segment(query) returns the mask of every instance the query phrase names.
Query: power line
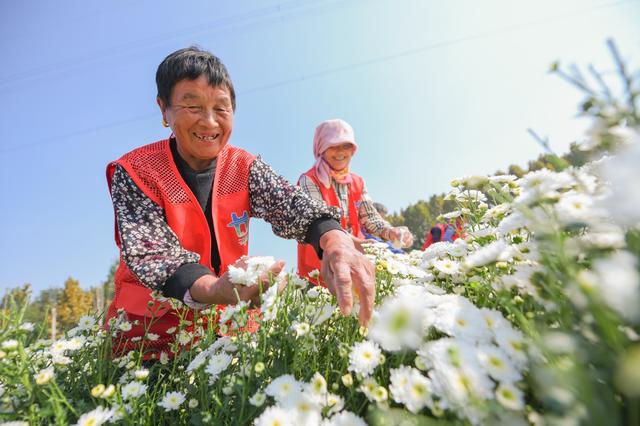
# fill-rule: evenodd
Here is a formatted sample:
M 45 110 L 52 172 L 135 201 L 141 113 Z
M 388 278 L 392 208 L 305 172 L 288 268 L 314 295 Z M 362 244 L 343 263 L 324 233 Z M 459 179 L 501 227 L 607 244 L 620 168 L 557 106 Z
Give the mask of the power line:
M 399 52 L 349 64 L 325 69 L 317 72 L 256 87 L 243 91 L 238 92 L 238 96 L 252 94 L 308 80 L 314 79 L 349 70 L 364 67 L 418 54 L 437 49 L 475 40 L 483 39 L 532 27 L 554 21 L 570 18 L 595 11 L 614 7 L 639 0 L 621 0 L 615 2 L 583 9 L 538 20 L 523 24 L 508 26 L 494 30 L 429 44 Z M 0 154 L 52 143 L 56 141 L 63 140 L 101 130 L 126 124 L 155 116 L 158 112 L 154 112 L 85 129 L 63 135 L 34 142 L 29 144 L 11 147 L 0 150 Z
M 47 75 L 80 67 L 98 61 L 103 61 L 145 50 L 154 45 L 161 45 L 170 40 L 193 36 L 197 34 L 214 33 L 225 31 L 251 23 L 255 25 L 265 22 L 285 14 L 305 11 L 328 3 L 345 2 L 350 0 L 290 0 L 275 5 L 262 8 L 224 18 L 217 19 L 201 24 L 158 36 L 150 37 L 144 39 L 126 43 L 92 52 L 71 62 L 66 60 L 9 75 L 0 80 L 0 89 L 5 90 L 11 85 L 18 82 L 40 78 Z

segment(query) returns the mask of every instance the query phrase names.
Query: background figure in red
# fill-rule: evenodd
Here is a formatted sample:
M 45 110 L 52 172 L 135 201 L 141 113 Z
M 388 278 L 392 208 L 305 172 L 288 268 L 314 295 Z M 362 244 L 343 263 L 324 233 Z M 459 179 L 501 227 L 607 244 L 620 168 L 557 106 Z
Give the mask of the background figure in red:
M 439 223 L 432 227 L 425 236 L 425 241 L 422 247 L 423 251 L 429 247 L 432 243 L 445 241 L 452 242 L 461 237 L 464 237 L 463 228 L 463 223 L 461 219 L 457 217 L 455 225 L 447 223 Z

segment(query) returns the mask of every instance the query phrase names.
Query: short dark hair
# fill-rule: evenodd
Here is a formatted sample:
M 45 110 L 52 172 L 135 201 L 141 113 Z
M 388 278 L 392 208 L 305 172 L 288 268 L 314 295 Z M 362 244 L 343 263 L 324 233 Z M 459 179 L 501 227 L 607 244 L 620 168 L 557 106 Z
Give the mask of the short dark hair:
M 211 53 L 196 46 L 180 49 L 168 55 L 159 65 L 156 73 L 157 95 L 166 105 L 170 105 L 170 100 L 173 89 L 178 82 L 185 79 L 190 80 L 194 80 L 203 75 L 207 78 L 210 86 L 215 87 L 226 87 L 230 93 L 233 110 L 235 111 L 236 107 L 235 93 L 233 85 L 227 69 L 220 59 Z

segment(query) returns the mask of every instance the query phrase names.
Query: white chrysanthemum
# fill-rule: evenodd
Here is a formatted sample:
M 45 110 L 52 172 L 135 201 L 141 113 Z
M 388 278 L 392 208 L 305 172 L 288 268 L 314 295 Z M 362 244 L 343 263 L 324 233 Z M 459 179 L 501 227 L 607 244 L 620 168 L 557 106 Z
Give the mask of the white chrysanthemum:
M 324 407 L 329 407 L 328 415 L 336 413 L 341 411 L 344 407 L 344 400 L 339 395 L 328 393 L 323 403 Z
M 86 341 L 86 337 L 82 336 L 75 336 L 70 339 L 67 342 L 66 349 L 72 351 L 76 351 L 82 348 L 84 345 Z
M 167 392 L 162 399 L 158 404 L 159 406 L 163 407 L 166 411 L 170 411 L 179 409 L 182 404 L 185 400 L 185 394 L 181 392 L 173 391 L 171 392 Z
M 500 312 L 496 310 L 487 308 L 480 309 L 480 313 L 486 325 L 492 332 L 497 329 L 501 327 L 509 327 L 510 323 L 506 320 Z
M 34 324 L 30 322 L 25 322 L 19 326 L 19 330 L 29 332 L 34 330 Z
M 324 421 L 321 426 L 367 426 L 366 422 L 360 417 L 353 413 L 348 411 L 343 411 L 336 414 L 329 419 Z
M 521 410 L 525 407 L 523 393 L 516 387 L 510 383 L 501 383 L 496 389 L 495 393 L 497 401 L 506 408 L 513 410 Z
M 256 392 L 249 400 L 250 404 L 256 407 L 259 407 L 263 405 L 266 400 L 266 394 L 262 392 Z
M 55 376 L 54 368 L 53 367 L 49 367 L 39 371 L 38 373 L 34 375 L 35 380 L 37 385 L 43 385 L 51 381 Z
M 275 379 L 266 387 L 265 392 L 266 394 L 275 398 L 279 402 L 285 401 L 293 395 L 302 392 L 302 384 L 297 381 L 292 375 L 282 375 Z
M 519 211 L 515 211 L 503 218 L 498 225 L 495 230 L 502 235 L 506 235 L 527 225 L 527 220 L 525 216 L 521 213 Z
M 8 339 L 10 340 L 3 341 L 1 345 L 2 349 L 5 350 L 10 351 L 14 350 L 18 348 L 19 343 L 17 340 L 13 339 Z
M 218 338 L 207 350 L 210 354 L 216 351 L 221 350 L 229 353 L 237 351 L 237 345 L 235 344 L 230 336 L 224 336 Z
M 448 275 L 452 275 L 458 273 L 460 269 L 460 264 L 456 261 L 449 259 L 440 259 L 433 261 L 433 265 L 434 269 L 443 274 Z
M 270 256 L 261 257 L 261 256 L 246 257 L 246 269 L 230 265 L 228 269 L 229 278 L 232 283 L 241 285 L 250 286 L 256 285 L 261 275 L 267 272 L 268 270 L 275 262 L 274 258 Z
M 96 323 L 96 318 L 90 315 L 85 315 L 80 318 L 78 322 L 78 328 L 81 330 L 88 330 L 92 328 Z
M 495 206 L 487 210 L 484 214 L 481 220 L 483 222 L 488 222 L 499 218 L 506 214 L 511 210 L 511 206 L 507 203 L 503 203 Z
M 315 372 L 314 375 L 310 381 L 305 387 L 306 391 L 313 395 L 322 397 L 326 396 L 327 392 L 327 383 L 325 378 L 319 372 Z
M 141 383 L 136 381 L 132 381 L 122 387 L 122 396 L 123 400 L 127 400 L 131 398 L 136 398 L 143 395 L 147 390 L 147 385 Z
M 206 351 L 205 351 L 198 353 L 189 364 L 186 369 L 187 372 L 191 372 L 201 367 L 206 361 L 208 356 L 209 356 L 210 352 Z
M 297 322 L 297 321 L 292 324 L 291 329 L 291 330 L 295 332 L 296 338 L 305 336 L 310 333 L 311 329 L 309 324 L 305 322 Z
M 382 352 L 380 348 L 376 343 L 369 341 L 362 341 L 364 342 L 355 343 L 352 348 L 349 355 L 349 370 L 366 377 L 373 373 L 376 367 L 380 364 L 380 360 Z
M 510 324 L 505 326 L 494 329 L 494 337 L 497 344 L 510 358 L 518 369 L 524 369 L 527 363 L 527 357 L 525 349 L 525 342 L 523 334 L 519 331 L 514 329 Z
M 294 275 L 290 275 L 291 285 L 296 289 L 304 289 L 309 286 L 309 282 L 305 279 L 293 274 Z
M 215 354 L 211 356 L 209 361 L 205 370 L 209 375 L 209 380 L 210 384 L 214 383 L 218 377 L 220 373 L 227 369 L 227 367 L 232 363 L 232 356 L 224 352 L 220 352 L 222 353 Z
M 565 172 L 556 173 L 544 168 L 536 171 L 530 172 L 517 181 L 521 188 L 521 193 L 514 201 L 514 203 L 524 205 L 530 205 L 542 199 L 553 198 L 558 198 L 558 189 L 568 189 L 574 184 L 574 180 L 572 176 Z
M 624 251 L 618 251 L 608 258 L 600 259 L 593 262 L 593 269 L 600 278 L 596 283 L 602 297 L 607 305 L 631 322 L 640 322 L 640 275 L 637 270 L 637 259 L 631 253 Z
M 468 249 L 468 245 L 464 239 L 458 237 L 453 243 L 446 246 L 446 250 L 448 254 L 454 257 L 461 257 L 467 254 Z
M 297 426 L 293 424 L 293 414 L 290 410 L 286 410 L 280 407 L 276 406 L 272 406 L 267 408 L 259 417 L 255 419 L 254 426 Z
M 594 206 L 594 200 L 589 196 L 585 194 L 573 192 L 569 192 L 562 195 L 559 201 L 554 205 L 558 219 L 563 224 L 585 223 L 587 224 L 603 216 Z
M 424 324 L 428 309 L 427 299 L 416 299 L 409 293 L 399 294 L 395 297 L 391 296 L 385 299 L 378 310 L 373 314 L 369 330 L 369 338 L 380 345 L 386 351 L 398 351 L 404 348 L 415 349 L 419 346 L 423 339 L 425 332 Z
M 29 423 L 25 421 L 10 421 L 6 422 L 0 423 L 0 426 L 29 426 Z
M 317 326 L 323 323 L 331 317 L 336 310 L 336 306 L 330 303 L 326 303 L 319 307 L 312 307 L 312 309 L 307 315 L 311 322 L 312 326 Z
M 442 297 L 442 303 L 435 308 L 433 317 L 433 326 L 439 330 L 451 336 L 470 341 L 471 342 L 490 341 L 492 335 L 485 322 L 478 308 L 462 296 L 448 295 Z
M 389 388 L 394 401 L 405 405 L 407 409 L 413 413 L 416 413 L 426 406 L 432 406 L 433 402 L 430 380 L 422 375 L 419 370 L 406 366 L 402 366 L 396 369 L 391 369 L 390 374 L 390 384 Z
M 494 379 L 499 382 L 513 382 L 521 380 L 522 376 L 512 363 L 508 356 L 500 349 L 493 345 L 483 345 L 478 348 L 477 355 L 479 363 L 488 374 Z
M 507 243 L 503 239 L 499 239 L 469 254 L 464 263 L 467 268 L 472 268 L 486 265 L 493 262 L 497 261 L 502 253 L 507 249 Z
M 100 406 L 93 410 L 82 415 L 80 417 L 75 425 L 76 426 L 99 426 L 105 423 L 111 419 L 115 411 L 112 409 L 108 409 L 104 407 Z
M 429 376 L 432 380 L 433 393 L 443 399 L 447 405 L 464 406 L 471 399 L 479 398 L 484 399 L 492 398 L 493 392 L 493 383 L 482 369 L 477 359 L 477 347 L 464 341 L 450 338 L 445 338 L 426 343 L 418 350 L 418 354 L 426 363 L 430 369 Z
M 622 149 L 617 154 L 600 165 L 598 172 L 602 179 L 611 185 L 610 194 L 601 201 L 602 207 L 607 209 L 617 223 L 626 227 L 634 227 L 640 224 L 640 184 L 640 167 L 640 139 L 636 128 L 634 140 Z

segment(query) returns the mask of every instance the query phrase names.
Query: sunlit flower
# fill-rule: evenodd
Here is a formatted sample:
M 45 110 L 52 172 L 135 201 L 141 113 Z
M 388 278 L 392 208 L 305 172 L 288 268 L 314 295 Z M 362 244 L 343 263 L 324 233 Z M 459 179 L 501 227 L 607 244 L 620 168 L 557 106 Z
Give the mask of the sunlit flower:
M 205 370 L 209 375 L 209 381 L 212 385 L 216 380 L 221 372 L 227 369 L 227 367 L 232 363 L 232 356 L 224 352 L 212 355 L 207 366 Z
M 373 373 L 373 372 L 380 362 L 380 357 L 382 353 L 380 348 L 376 343 L 369 341 L 362 341 L 354 344 L 349 355 L 349 365 L 348 369 L 351 371 L 366 377 Z
M 419 370 L 406 366 L 402 366 L 390 371 L 390 390 L 394 401 L 405 405 L 409 411 L 416 413 L 426 406 L 430 406 L 433 404 L 430 380 L 422 375 Z
M 19 343 L 17 340 L 11 339 L 9 340 L 3 341 L 1 345 L 2 349 L 8 351 L 12 351 L 18 348 Z
M 162 407 L 167 411 L 177 410 L 185 400 L 185 395 L 181 392 L 173 391 L 171 392 L 167 392 L 162 399 L 158 404 L 158 405 Z
M 334 415 L 329 419 L 323 423 L 323 426 L 367 426 L 366 422 L 360 417 L 353 413 L 348 411 L 343 411 Z
M 37 385 L 43 385 L 51 381 L 55 376 L 54 370 L 53 367 L 49 367 L 39 371 L 34 377 Z
M 263 405 L 266 399 L 266 394 L 261 392 L 257 392 L 249 399 L 249 403 L 254 406 L 259 407 Z
M 511 383 L 501 383 L 497 388 L 495 393 L 496 395 L 496 400 L 506 408 L 513 410 L 522 410 L 524 407 L 524 398 L 522 392 Z
M 511 383 L 519 380 L 523 377 L 518 370 L 513 366 L 511 361 L 503 351 L 497 347 L 492 345 L 483 345 L 478 348 L 477 356 L 480 364 L 489 375 L 497 381 L 502 382 L 507 382 Z
M 266 387 L 265 392 L 268 395 L 274 397 L 278 401 L 284 401 L 291 397 L 291 395 L 299 393 L 302 391 L 302 385 L 291 375 L 281 375 L 275 379 Z
M 132 381 L 122 387 L 122 399 L 127 400 L 132 398 L 136 398 L 144 394 L 147 390 L 147 385 L 140 383 L 136 381 Z
M 114 413 L 114 410 L 99 406 L 93 410 L 82 415 L 77 421 L 76 426 L 99 426 L 105 423 L 110 420 Z
M 285 410 L 277 406 L 273 406 L 265 409 L 265 410 L 259 417 L 255 419 L 254 426 L 294 426 L 293 421 L 292 423 L 293 418 L 292 414 L 289 410 Z
M 88 330 L 92 328 L 96 323 L 96 318 L 90 315 L 85 315 L 80 318 L 78 322 L 78 328 L 81 330 Z

